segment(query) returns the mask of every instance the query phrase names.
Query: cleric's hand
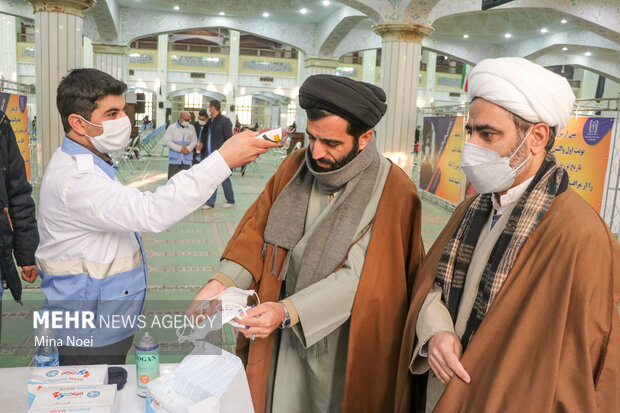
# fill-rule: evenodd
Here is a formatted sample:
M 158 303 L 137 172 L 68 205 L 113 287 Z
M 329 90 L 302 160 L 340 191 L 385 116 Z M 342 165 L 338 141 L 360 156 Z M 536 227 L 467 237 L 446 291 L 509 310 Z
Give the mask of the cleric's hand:
M 281 325 L 285 318 L 285 312 L 282 304 L 275 302 L 266 302 L 247 311 L 247 316 L 242 319 L 236 318 L 235 321 L 246 326 L 246 328 L 235 328 L 247 338 L 255 337 L 258 338 L 266 338 L 270 335 Z
M 462 346 L 459 339 L 453 332 L 443 331 L 434 335 L 428 342 L 428 362 L 436 377 L 445 385 L 449 383 L 455 374 L 466 383 L 470 383 L 471 379 L 467 372 L 459 361 L 462 355 Z

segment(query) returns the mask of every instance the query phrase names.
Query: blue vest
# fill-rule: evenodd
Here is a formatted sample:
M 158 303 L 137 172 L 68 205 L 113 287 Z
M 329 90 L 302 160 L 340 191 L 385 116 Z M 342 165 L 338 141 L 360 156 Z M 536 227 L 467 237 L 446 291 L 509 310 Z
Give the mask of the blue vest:
M 91 340 L 91 347 L 100 347 L 118 342 L 137 333 L 139 317 L 142 311 L 146 295 L 148 273 L 145 253 L 140 233 L 135 233 L 136 239 L 139 244 L 142 257 L 141 263 L 131 270 L 109 275 L 103 278 L 93 278 L 87 273 L 60 275 L 50 275 L 38 270 L 39 275 L 42 279 L 41 288 L 46 298 L 43 308 L 50 310 L 90 312 L 94 314 L 94 328 L 64 328 L 56 331 L 56 339 L 61 339 L 63 345 L 71 345 L 70 340 Z M 63 152 L 70 154 L 91 153 L 88 149 L 66 138 L 62 146 Z M 116 165 L 110 165 L 97 156 L 93 154 L 94 163 L 100 168 L 113 180 Z M 115 325 L 115 320 L 121 321 Z
M 169 149 L 169 164 L 177 165 L 182 164 L 188 165 L 192 165 L 193 153 L 191 152 L 185 155 L 180 152 Z M 173 142 L 179 145 L 184 146 L 188 146 L 191 142 L 190 134 L 192 129 L 195 128 L 191 125 L 185 128 L 177 122 L 171 127 L 175 127 L 185 129 L 183 133 L 183 140 L 173 140 Z

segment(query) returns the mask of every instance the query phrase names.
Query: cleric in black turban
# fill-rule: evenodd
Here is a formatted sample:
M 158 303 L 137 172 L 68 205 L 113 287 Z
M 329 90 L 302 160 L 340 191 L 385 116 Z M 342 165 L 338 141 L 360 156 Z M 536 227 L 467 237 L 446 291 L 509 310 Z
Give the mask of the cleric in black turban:
M 305 110 L 314 109 L 321 109 L 341 117 L 347 120 L 357 122 L 372 128 L 378 123 L 385 113 L 387 108 L 385 92 L 381 88 L 371 84 L 354 80 L 341 76 L 325 74 L 309 76 L 302 85 L 299 91 L 299 100 L 301 108 Z

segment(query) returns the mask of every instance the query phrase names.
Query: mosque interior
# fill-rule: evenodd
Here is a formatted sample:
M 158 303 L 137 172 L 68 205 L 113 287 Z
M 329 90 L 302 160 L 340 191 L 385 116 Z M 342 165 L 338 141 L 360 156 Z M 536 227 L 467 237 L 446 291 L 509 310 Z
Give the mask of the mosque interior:
M 118 178 L 124 183 L 149 192 L 166 183 L 167 149 L 162 146 L 165 126 L 176 121 L 181 111 L 189 111 L 196 117 L 212 98 L 222 102 L 222 113 L 235 123 L 264 129 L 296 127 L 296 132 L 305 132 L 306 120 L 297 98 L 300 84 L 311 74 L 335 74 L 382 86 L 388 97 L 388 112 L 376 130 L 380 152 L 404 169 L 420 187 L 423 204 L 423 238 L 427 250 L 449 218 L 452 208 L 466 196 L 467 188 L 461 182 L 452 193 L 438 193 L 432 188 L 439 160 L 433 156 L 443 147 L 438 136 L 441 122 L 432 123 L 429 118 L 450 118 L 457 138 L 463 139 L 462 120 L 467 112 L 467 81 L 470 70 L 483 59 L 507 56 L 522 56 L 567 78 L 576 96 L 575 117 L 600 117 L 614 120 L 609 133 L 609 149 L 596 191 L 601 196 L 591 202 L 615 233 L 620 233 L 620 212 L 616 205 L 620 183 L 620 144 L 617 131 L 620 105 L 620 7 L 617 0 L 516 0 L 482 11 L 482 0 L 45 0 L 0 0 L 0 97 L 14 95 L 26 96 L 26 129 L 20 144 L 33 182 L 35 202 L 45 168 L 64 135 L 55 104 L 57 84 L 71 68 L 92 67 L 106 72 L 128 84 L 127 112 L 134 125 L 133 135 L 146 144 L 133 156 L 126 154 L 117 160 L 122 168 Z M 285 153 L 274 151 L 258 159 L 242 174 L 235 170 L 232 181 L 237 201 L 232 209 L 219 208 L 225 201 L 221 192 L 214 210 L 198 210 L 168 230 L 158 234 L 143 234 L 150 275 L 145 312 L 157 312 L 166 300 L 188 301 L 214 273 L 220 256 L 241 217 L 262 190 Z M 24 306 L 4 300 L 0 367 L 33 365 L 33 337 L 27 316 L 43 298 L 38 281 L 24 287 Z M 159 339 L 170 351 L 161 361 L 181 360 L 174 334 Z M 225 349 L 234 349 L 234 329 L 224 328 L 221 339 Z M 418 125 L 422 128 L 419 145 L 416 139 Z

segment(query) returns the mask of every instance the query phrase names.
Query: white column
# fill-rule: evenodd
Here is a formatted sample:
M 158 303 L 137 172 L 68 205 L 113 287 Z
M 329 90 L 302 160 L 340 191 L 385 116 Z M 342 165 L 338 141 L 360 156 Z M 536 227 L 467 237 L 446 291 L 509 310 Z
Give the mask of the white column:
M 280 106 L 278 105 L 272 105 L 271 107 L 270 128 L 274 128 L 278 126 L 286 127 L 286 125 L 281 122 L 280 119 Z
M 238 90 L 239 57 L 240 37 L 240 32 L 235 30 L 229 30 L 229 80 L 230 86 L 226 88 L 226 98 L 229 105 L 228 117 L 234 126 L 236 118 L 235 112 L 230 110 L 230 106 L 235 104 L 235 98 L 239 95 Z
M 168 53 L 168 34 L 158 35 L 158 51 L 157 56 L 158 62 L 157 77 L 159 86 L 159 91 L 156 87 L 156 92 L 158 92 L 157 99 L 156 122 L 157 128 L 165 124 L 165 116 L 167 97 L 167 75 Z
M 4 78 L 9 81 L 18 82 L 17 63 L 17 55 L 16 18 L 12 16 L 0 14 L 0 79 Z
M 583 69 L 582 72 L 583 74 L 581 79 L 580 92 L 580 98 L 585 99 L 591 99 L 595 98 L 596 90 L 598 85 L 598 81 L 599 75 L 595 73 L 585 69 Z M 576 79 L 580 78 L 575 77 Z
M 83 68 L 94 68 L 94 58 L 93 45 L 91 41 L 88 37 L 84 36 L 83 39 Z
M 301 109 L 299 102 L 298 95 L 292 97 L 294 98 L 296 107 L 295 112 L 295 117 L 296 131 L 299 132 L 305 133 L 307 123 L 307 119 L 306 115 L 305 110 Z M 302 84 L 306 77 L 304 62 L 305 59 L 302 53 L 298 51 L 297 68 L 297 92 Z
M 376 74 L 376 69 L 377 49 L 363 51 L 362 81 L 369 83 L 375 84 Z
M 415 138 L 416 118 L 417 109 L 416 105 L 420 62 L 421 58 L 421 40 L 432 32 L 432 28 L 415 24 L 383 24 L 372 27 L 374 31 L 382 38 L 381 87 L 386 91 L 388 108 L 377 129 L 377 143 L 379 151 L 409 173 L 412 169 L 413 161 L 413 155 L 409 153 L 409 145 L 413 143 Z
M 34 6 L 35 20 L 36 80 L 37 102 L 37 121 L 39 165 L 38 171 L 40 179 L 50 159 L 55 150 L 60 146 L 65 134 L 56 106 L 56 90 L 61 80 L 65 76 L 73 69 L 82 67 L 82 34 L 83 12 L 94 5 L 95 0 L 75 0 L 69 1 L 55 0 L 31 0 Z
M 303 60 L 303 73 L 301 70 L 301 64 L 299 71 L 303 74 L 303 78 L 299 75 L 300 80 L 299 85 L 300 87 L 305 79 L 313 75 L 322 74 L 337 74 L 337 68 L 340 64 L 338 59 L 315 58 L 311 57 Z M 305 132 L 307 123 L 305 111 L 300 107 L 298 97 L 296 100 L 297 109 L 296 107 L 296 124 L 298 132 Z M 300 62 L 301 58 L 297 61 Z
M 307 58 L 304 62 L 306 78 L 312 75 L 321 74 L 337 74 L 337 68 L 340 64 L 338 59 L 311 58 Z
M 94 68 L 107 73 L 119 80 L 127 81 L 128 76 L 128 68 L 129 64 L 128 57 L 128 47 L 124 45 L 93 44 L 94 62 Z
M 424 102 L 423 106 L 431 106 L 434 101 L 435 95 L 436 71 L 437 54 L 429 51 L 427 55 L 428 59 L 426 67 L 426 80 L 424 88 L 424 97 L 423 95 Z

